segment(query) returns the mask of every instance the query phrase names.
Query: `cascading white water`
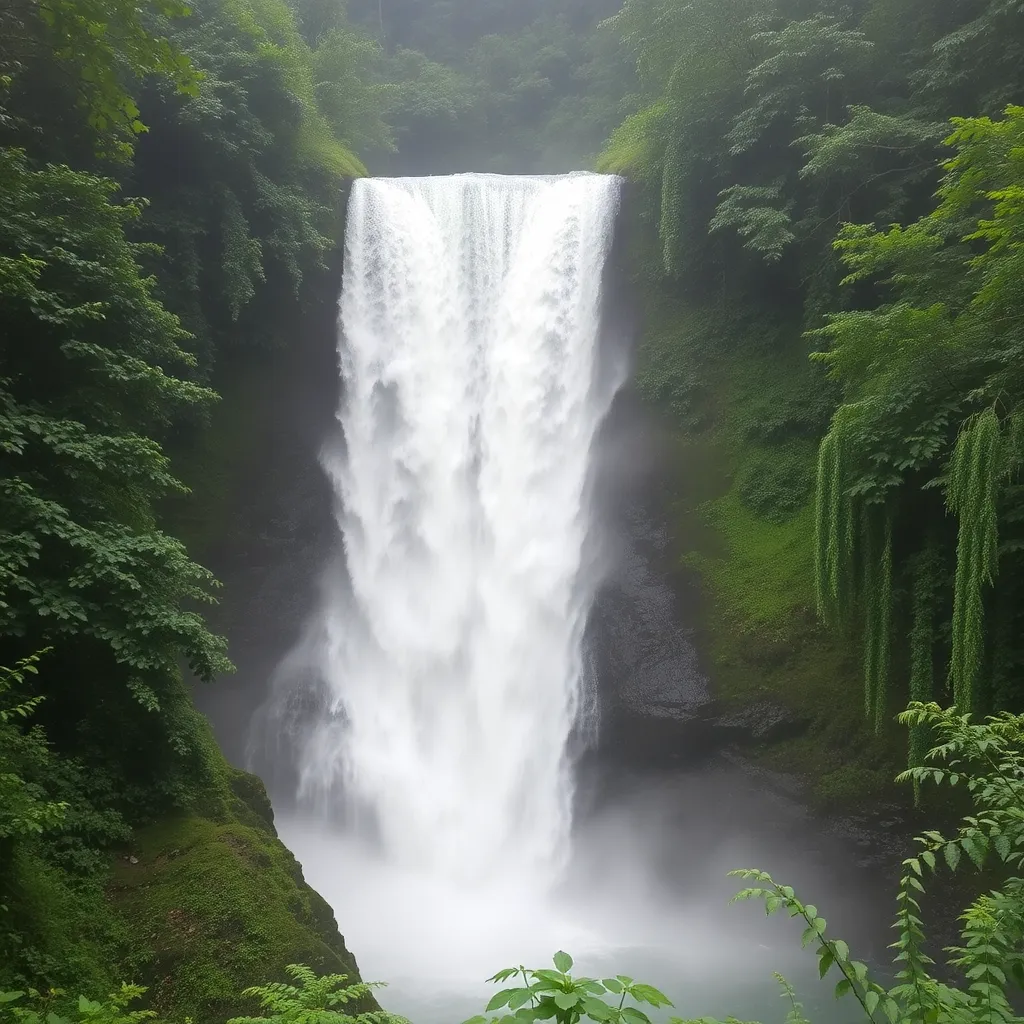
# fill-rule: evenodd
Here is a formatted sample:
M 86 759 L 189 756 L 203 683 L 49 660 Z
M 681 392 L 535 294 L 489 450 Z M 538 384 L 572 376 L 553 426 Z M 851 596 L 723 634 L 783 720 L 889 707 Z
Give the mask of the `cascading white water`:
M 332 707 L 307 736 L 300 755 L 301 795 L 333 801 L 339 793 L 372 818 L 388 859 L 462 880 L 553 868 L 566 845 L 572 790 L 565 749 L 580 708 L 583 631 L 596 580 L 585 571 L 591 445 L 614 392 L 597 374 L 601 279 L 617 205 L 618 179 L 581 173 L 556 179 L 483 175 L 357 181 L 349 203 L 340 340 L 344 456 L 325 460 L 336 492 L 351 594 L 326 602 L 321 655 Z

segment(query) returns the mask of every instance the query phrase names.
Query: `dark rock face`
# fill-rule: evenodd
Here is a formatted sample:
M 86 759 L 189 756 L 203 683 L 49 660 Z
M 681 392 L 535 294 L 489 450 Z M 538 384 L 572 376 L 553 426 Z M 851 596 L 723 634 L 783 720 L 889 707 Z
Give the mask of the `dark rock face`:
M 324 566 L 336 553 L 338 542 L 331 488 L 319 460 L 322 447 L 338 432 L 335 420 L 339 392 L 334 304 L 324 302 L 297 325 L 293 348 L 249 357 L 247 391 L 225 398 L 232 422 L 246 424 L 246 442 L 252 450 L 239 453 L 243 468 L 233 475 L 222 522 L 209 549 L 197 552 L 224 585 L 219 606 L 208 612 L 213 628 L 227 636 L 237 673 L 195 691 L 196 704 L 211 719 L 220 747 L 231 764 L 248 767 L 246 744 L 252 715 L 264 700 L 274 669 L 299 638 L 307 618 L 315 607 Z
M 644 503 L 628 504 L 617 512 L 612 530 L 618 554 L 615 570 L 602 588 L 590 618 L 588 640 L 596 661 L 601 719 L 597 755 L 602 762 L 655 766 L 692 764 L 728 747 L 777 742 L 800 735 L 811 724 L 775 700 L 765 699 L 742 709 L 723 711 L 716 702 L 695 646 L 693 597 L 673 585 L 668 530 L 657 519 L 657 503 L 648 496 Z
M 602 589 L 591 616 L 589 636 L 596 659 L 601 709 L 599 751 L 603 759 L 660 763 L 684 761 L 707 752 L 708 715 L 713 705 L 707 679 L 700 669 L 691 630 L 683 626 L 679 597 L 670 587 L 658 562 L 666 557 L 667 535 L 639 506 L 626 509 L 622 553 L 616 571 Z

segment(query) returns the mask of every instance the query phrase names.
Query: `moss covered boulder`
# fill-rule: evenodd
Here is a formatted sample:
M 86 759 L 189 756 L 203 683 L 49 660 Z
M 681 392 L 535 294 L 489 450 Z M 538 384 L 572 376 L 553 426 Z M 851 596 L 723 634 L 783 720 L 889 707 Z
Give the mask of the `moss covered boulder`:
M 330 907 L 305 881 L 299 863 L 277 836 L 269 801 L 259 779 L 225 766 L 196 807 L 136 831 L 131 851 L 118 859 L 109 891 L 117 915 L 124 921 L 130 945 L 122 973 L 148 986 L 151 1005 L 170 1021 L 190 1018 L 197 1024 L 218 1024 L 253 1007 L 241 994 L 246 987 L 271 980 L 284 980 L 284 966 L 303 962 L 321 973 L 340 973 L 358 981 L 358 969 L 343 940 Z

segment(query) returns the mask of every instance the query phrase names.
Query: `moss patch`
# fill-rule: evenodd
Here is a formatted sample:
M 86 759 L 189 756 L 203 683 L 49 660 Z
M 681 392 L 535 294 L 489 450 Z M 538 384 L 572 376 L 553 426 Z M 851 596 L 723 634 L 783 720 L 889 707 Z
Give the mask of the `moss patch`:
M 283 968 L 290 963 L 306 963 L 319 972 L 336 972 L 358 980 L 357 966 L 337 928 L 330 906 L 305 883 L 299 864 L 277 837 L 267 796 L 259 780 L 223 765 L 215 784 L 203 796 L 199 809 L 168 818 L 136 832 L 130 856 L 118 859 L 109 892 L 116 911 L 125 922 L 131 951 L 123 965 L 125 975 L 150 986 L 149 997 L 154 1008 L 170 1019 L 192 1018 L 195 1024 L 217 1024 L 252 1007 L 239 995 L 245 987 L 270 980 L 284 980 Z
M 806 735 L 764 746 L 754 753 L 766 766 L 807 776 L 813 800 L 823 805 L 847 806 L 875 798 L 888 789 L 902 757 L 904 736 L 896 725 L 882 739 L 872 735 L 864 719 L 859 645 L 853 637 L 822 628 L 815 616 L 813 565 L 813 480 L 817 441 L 826 428 L 832 406 L 829 387 L 808 357 L 809 347 L 799 328 L 743 321 L 728 309 L 686 307 L 655 297 L 638 367 L 638 388 L 669 416 L 679 437 L 668 484 L 677 563 L 683 571 L 696 572 L 702 585 L 702 654 L 716 694 L 726 707 L 737 708 L 770 698 L 812 723 Z

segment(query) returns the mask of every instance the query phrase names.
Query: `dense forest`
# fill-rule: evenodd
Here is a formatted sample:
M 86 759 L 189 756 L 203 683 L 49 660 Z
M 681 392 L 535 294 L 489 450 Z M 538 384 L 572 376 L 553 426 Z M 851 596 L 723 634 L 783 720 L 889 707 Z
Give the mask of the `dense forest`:
M 237 993 L 297 961 L 356 975 L 330 913 L 276 839 L 262 787 L 224 763 L 188 688 L 231 671 L 228 649 L 203 618 L 218 585 L 175 534 L 166 510 L 185 493 L 174 466 L 207 430 L 220 366 L 249 352 L 285 345 L 304 308 L 336 299 L 346 182 L 365 173 L 603 170 L 629 180 L 623 225 L 643 326 L 635 385 L 676 432 L 679 484 L 672 484 L 680 564 L 705 586 L 712 673 L 726 700 L 770 691 L 812 721 L 811 733 L 778 756 L 815 773 L 822 797 L 863 796 L 888 783 L 900 761 L 918 766 L 944 718 L 910 716 L 909 745 L 894 716 L 911 700 L 954 705 L 963 713 L 1024 712 L 1024 139 L 1024 5 L 1017 0 L 518 0 L 201 0 L 190 8 L 174 0 L 0 0 L 0 666 L 0 982 L 0 989 L 58 988 L 100 997 L 129 975 L 147 980 L 155 1009 L 204 1024 L 238 1011 Z M 167 868 L 139 883 L 124 872 L 145 847 Z M 259 927 L 237 942 L 239 921 L 263 914 Z M 1012 748 L 1020 736 L 1006 731 L 991 742 Z

